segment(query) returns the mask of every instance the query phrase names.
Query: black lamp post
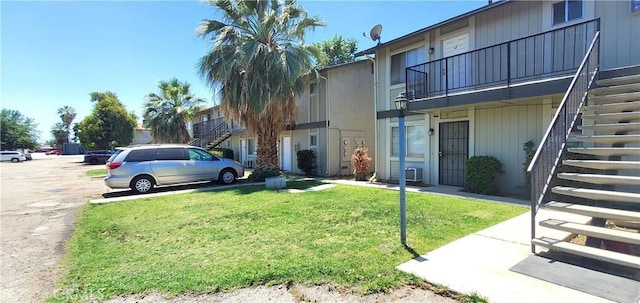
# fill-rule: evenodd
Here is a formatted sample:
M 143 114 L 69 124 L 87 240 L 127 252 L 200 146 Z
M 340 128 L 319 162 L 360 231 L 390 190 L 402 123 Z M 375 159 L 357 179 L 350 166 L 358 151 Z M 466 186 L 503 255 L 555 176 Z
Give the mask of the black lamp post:
M 405 125 L 405 113 L 408 101 L 404 92 L 400 92 L 397 96 L 394 101 L 397 111 L 398 109 L 399 127 L 399 167 L 400 205 L 400 236 L 402 245 L 406 245 L 406 203 L 405 199 L 406 187 L 405 164 Z

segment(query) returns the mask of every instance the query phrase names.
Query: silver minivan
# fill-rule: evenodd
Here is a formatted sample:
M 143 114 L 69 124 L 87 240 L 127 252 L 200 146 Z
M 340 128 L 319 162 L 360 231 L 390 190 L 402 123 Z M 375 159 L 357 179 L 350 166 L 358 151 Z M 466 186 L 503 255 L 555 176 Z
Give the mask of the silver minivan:
M 106 186 L 113 189 L 129 188 L 139 193 L 147 193 L 156 186 L 172 185 L 205 181 L 218 181 L 224 184 L 231 184 L 240 176 L 244 176 L 244 168 L 240 163 L 231 159 L 220 158 L 201 148 L 188 145 L 161 144 L 159 145 L 143 145 L 117 148 L 112 156 L 107 160 L 106 165 L 108 174 L 104 181 Z

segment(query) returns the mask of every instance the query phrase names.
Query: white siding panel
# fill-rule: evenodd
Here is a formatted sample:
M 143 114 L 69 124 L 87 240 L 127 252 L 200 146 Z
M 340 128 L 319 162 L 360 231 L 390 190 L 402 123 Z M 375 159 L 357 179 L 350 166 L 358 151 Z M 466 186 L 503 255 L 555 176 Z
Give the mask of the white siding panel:
M 475 124 L 475 154 L 479 156 L 494 156 L 503 163 L 504 174 L 500 175 L 498 179 L 500 190 L 505 193 L 522 193 L 524 178 L 522 171 L 524 159 L 524 152 L 521 148 L 526 141 L 533 140 L 537 145 L 542 136 L 541 126 L 542 112 L 542 102 L 537 105 L 510 106 L 482 109 L 476 109 Z
M 606 69 L 640 64 L 640 35 L 638 31 L 640 28 L 640 14 L 630 14 L 630 1 L 596 1 L 595 5 L 596 13 L 596 17 L 601 17 L 601 68 Z

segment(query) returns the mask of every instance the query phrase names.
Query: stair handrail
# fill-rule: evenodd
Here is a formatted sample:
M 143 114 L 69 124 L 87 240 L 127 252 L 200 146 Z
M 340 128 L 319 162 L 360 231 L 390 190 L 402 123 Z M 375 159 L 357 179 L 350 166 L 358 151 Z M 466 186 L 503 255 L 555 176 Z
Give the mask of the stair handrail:
M 596 77 L 599 66 L 599 39 L 600 31 L 598 22 L 597 31 L 556 112 L 544 135 L 542 140 L 527 169 L 527 173 L 531 174 L 531 239 L 536 238 L 535 228 L 536 224 L 535 219 L 537 212 L 544 199 L 566 145 L 567 140 L 587 97 L 588 91 Z M 532 242 L 531 247 L 532 253 L 535 253 L 535 246 Z
M 226 134 L 229 130 L 229 126 L 228 121 L 224 120 L 218 124 L 213 128 L 203 135 L 199 137 L 192 140 L 189 144 L 194 146 L 205 147 L 209 143 Z

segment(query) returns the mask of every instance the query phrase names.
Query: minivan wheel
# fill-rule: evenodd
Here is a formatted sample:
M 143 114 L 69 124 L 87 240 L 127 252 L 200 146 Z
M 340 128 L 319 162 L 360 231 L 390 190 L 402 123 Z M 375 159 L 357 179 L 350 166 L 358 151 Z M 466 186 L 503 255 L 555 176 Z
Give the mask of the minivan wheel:
M 231 169 L 225 169 L 220 173 L 219 180 L 220 182 L 224 184 L 230 184 L 234 182 L 235 182 L 237 175 L 236 177 L 236 172 Z
M 16 163 L 21 161 L 17 158 L 13 158 L 12 157 L 11 162 Z
M 140 193 L 146 193 L 150 191 L 154 186 L 154 181 L 151 177 L 147 176 L 140 176 L 135 178 L 132 182 L 132 186 L 131 187 L 135 192 Z

